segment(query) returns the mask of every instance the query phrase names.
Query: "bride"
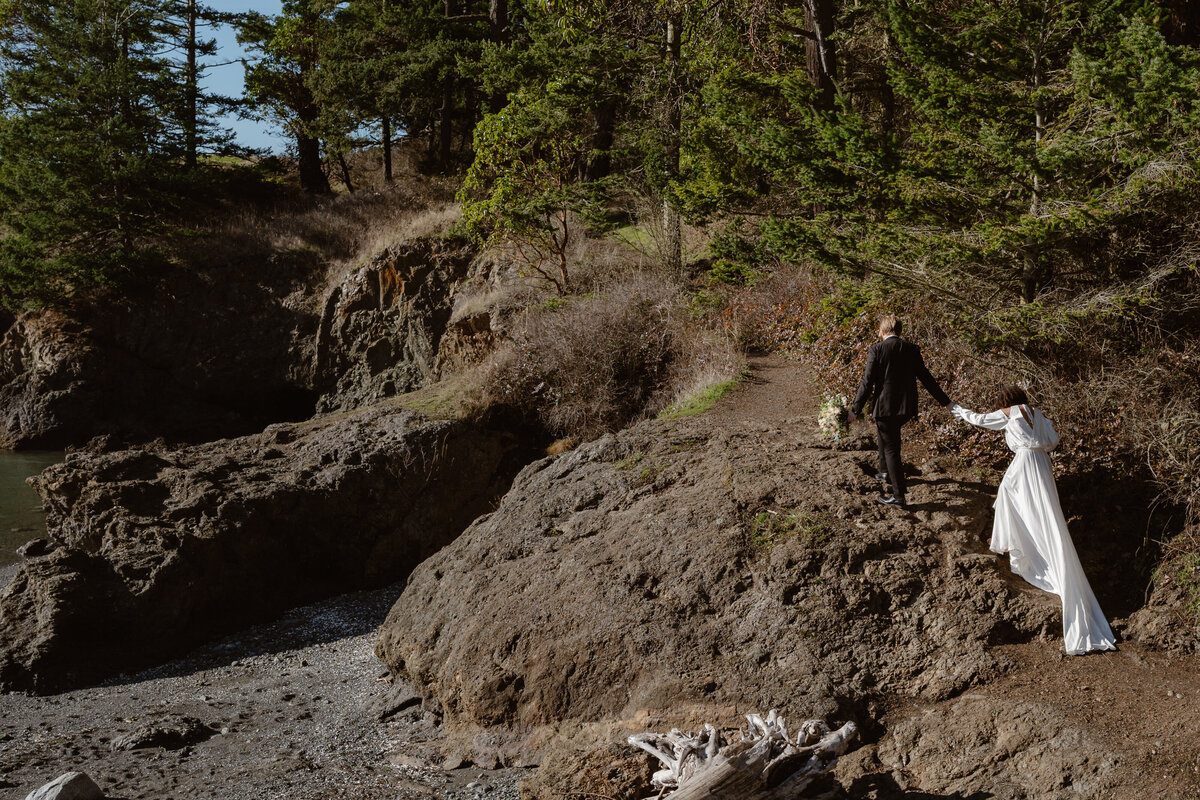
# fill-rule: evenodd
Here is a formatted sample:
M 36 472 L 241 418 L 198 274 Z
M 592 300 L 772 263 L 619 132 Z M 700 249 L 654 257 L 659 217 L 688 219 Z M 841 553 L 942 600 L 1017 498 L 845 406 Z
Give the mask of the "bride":
M 1047 453 L 1058 444 L 1059 437 L 1050 421 L 1039 411 L 1030 407 L 1025 392 L 1015 385 L 1001 391 L 1000 409 L 986 414 L 976 413 L 957 405 L 950 408 L 953 414 L 965 422 L 991 430 L 1005 430 L 1007 445 L 1015 455 L 1001 482 L 994 505 L 995 517 L 990 548 L 997 553 L 1009 552 L 1012 571 L 1036 587 L 1058 594 L 1062 600 L 1065 650 L 1072 655 L 1080 655 L 1093 650 L 1116 650 L 1113 633 L 1088 583 L 1067 529 Z

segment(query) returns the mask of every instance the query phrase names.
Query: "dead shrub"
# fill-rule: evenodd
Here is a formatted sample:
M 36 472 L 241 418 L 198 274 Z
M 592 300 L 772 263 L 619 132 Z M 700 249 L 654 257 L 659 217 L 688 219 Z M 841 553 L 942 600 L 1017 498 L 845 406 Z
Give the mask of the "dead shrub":
M 618 429 L 636 419 L 662 410 L 703 375 L 717 375 L 721 362 L 731 365 L 723 381 L 736 374 L 734 353 L 693 323 L 683 306 L 681 292 L 668 281 L 637 275 L 619 281 L 596 295 L 551 300 L 527 311 L 513 327 L 511 342 L 493 358 L 486 375 L 488 403 L 513 408 L 557 436 L 575 435 L 587 438 Z

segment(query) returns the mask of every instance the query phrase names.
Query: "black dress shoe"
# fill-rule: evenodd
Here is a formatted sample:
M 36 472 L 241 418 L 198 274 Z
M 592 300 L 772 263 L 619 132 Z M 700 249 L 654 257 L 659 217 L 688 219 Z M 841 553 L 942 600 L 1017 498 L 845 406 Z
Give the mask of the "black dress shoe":
M 903 500 L 890 495 L 878 495 L 876 499 L 879 503 L 906 509 L 908 507 L 906 502 Z
M 882 482 L 889 482 L 888 474 L 885 472 L 877 472 L 874 476 L 876 479 Z

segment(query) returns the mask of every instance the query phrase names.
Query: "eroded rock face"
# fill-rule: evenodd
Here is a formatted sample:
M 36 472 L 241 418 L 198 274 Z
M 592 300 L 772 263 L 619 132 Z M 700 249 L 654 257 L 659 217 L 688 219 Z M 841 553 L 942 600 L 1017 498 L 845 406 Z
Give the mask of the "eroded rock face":
M 16 319 L 0 339 L 0 447 L 58 449 L 103 433 L 131 440 L 148 440 L 163 434 L 178 439 L 205 438 L 250 428 L 252 424 L 243 414 L 213 402 L 204 402 L 175 378 L 165 366 L 155 366 L 119 344 L 101 340 L 90 326 L 51 312 Z
M 935 500 L 909 515 L 874 504 L 873 453 L 833 452 L 814 441 L 805 419 L 777 428 L 746 423 L 732 431 L 711 429 L 701 418 L 677 423 L 649 422 L 526 467 L 494 513 L 475 522 L 460 538 L 416 569 L 381 631 L 376 653 L 439 704 L 451 725 L 527 730 L 562 720 L 630 719 L 645 709 L 676 709 L 701 705 L 783 710 L 788 716 L 844 719 L 859 712 L 867 698 L 891 693 L 935 700 L 953 696 L 1003 668 L 988 649 L 998 642 L 1020 641 L 1060 626 L 1057 598 L 1037 592 L 1001 571 L 981 540 L 987 501 L 936 474 L 922 476 Z
M 924 790 L 965 797 L 985 786 L 996 800 L 1021 800 L 1034 797 L 1044 800 L 1070 800 L 1074 798 L 1102 796 L 1120 756 L 1068 722 L 1052 709 L 1034 702 L 1021 702 L 981 693 L 970 693 L 938 708 L 900 723 L 879 743 L 876 758 L 896 779 L 897 788 L 919 787 Z M 848 774 L 843 774 L 850 796 L 867 796 Z
M 1157 569 L 1146 605 L 1132 614 L 1125 623 L 1122 633 L 1127 638 L 1147 646 L 1177 654 L 1192 654 L 1200 652 L 1200 614 L 1196 613 L 1196 601 L 1200 593 L 1200 572 L 1187 556 L 1179 554 L 1164 559 Z
M 317 408 L 322 412 L 350 409 L 422 387 L 436 380 L 448 356 L 491 336 L 487 313 L 451 324 L 455 285 L 467 276 L 474 252 L 463 243 L 444 239 L 423 239 L 392 247 L 334 287 L 325 299 L 316 349 L 317 373 L 324 389 Z M 445 354 L 441 353 L 444 339 L 450 346 Z
M 321 597 L 396 581 L 485 511 L 510 480 L 518 462 L 513 437 L 457 422 L 428 422 L 408 412 L 377 408 L 312 422 L 271 426 L 262 434 L 174 450 L 128 450 L 102 454 L 75 453 L 34 480 L 47 505 L 49 534 L 59 546 L 50 555 L 24 564 L 6 589 L 0 590 L 0 688 L 57 691 L 155 662 L 207 639 Z
M 305 419 L 315 411 L 348 411 L 426 385 L 446 371 L 478 358 L 492 343 L 491 319 L 485 310 L 454 315 L 454 293 L 468 273 L 474 252 L 461 242 L 428 237 L 392 247 L 326 292 L 325 264 L 301 253 L 277 254 L 249 268 L 244 264 L 215 265 L 206 273 L 181 270 L 166 277 L 161 285 L 131 289 L 129 296 L 82 302 L 68 314 L 55 312 L 0 317 L 0 447 L 62 449 L 104 434 L 126 442 L 145 442 L 162 436 L 171 441 L 195 442 L 256 432 L 271 422 Z

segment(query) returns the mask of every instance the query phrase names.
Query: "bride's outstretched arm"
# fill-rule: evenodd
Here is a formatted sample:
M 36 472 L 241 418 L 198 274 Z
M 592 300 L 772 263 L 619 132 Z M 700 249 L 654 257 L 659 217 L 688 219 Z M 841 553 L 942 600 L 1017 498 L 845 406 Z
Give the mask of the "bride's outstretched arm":
M 1003 430 L 1007 425 L 1009 419 L 1001 409 L 985 414 L 977 413 L 956 404 L 950 408 L 952 414 L 964 422 L 991 430 Z

